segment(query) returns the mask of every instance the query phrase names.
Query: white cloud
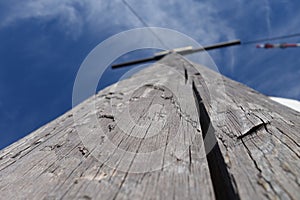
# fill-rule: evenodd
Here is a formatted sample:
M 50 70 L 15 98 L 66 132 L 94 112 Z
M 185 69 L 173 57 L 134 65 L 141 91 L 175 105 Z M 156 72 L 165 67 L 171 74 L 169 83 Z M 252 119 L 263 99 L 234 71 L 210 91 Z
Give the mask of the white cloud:
M 100 32 L 115 27 L 131 28 L 144 26 L 121 1 L 114 0 L 110 1 L 88 0 L 90 1 L 70 0 L 25 0 L 14 4 L 9 10 L 0 23 L 2 27 L 10 25 L 25 19 L 29 19 L 48 20 L 57 19 L 61 27 L 66 34 L 70 34 L 76 38 L 81 34 L 86 25 L 91 31 Z M 209 2 L 196 2 L 192 0 L 186 0 L 183 2 L 172 0 L 159 1 L 161 0 L 144 1 L 126 0 L 146 22 L 149 26 L 154 26 L 170 28 L 183 32 L 187 34 L 201 42 L 206 44 L 219 41 L 221 37 L 234 38 L 234 31 L 218 16 L 216 8 Z
M 70 34 L 74 36 L 78 36 L 81 32 L 82 24 L 83 22 L 80 14 L 73 5 L 77 1 L 72 1 L 66 0 L 68 1 L 52 0 L 41 1 L 33 0 L 27 0 L 23 1 L 20 1 L 13 5 L 8 7 L 8 11 L 2 20 L 0 24 L 2 28 L 6 26 L 13 25 L 23 20 L 29 19 L 44 20 L 51 20 L 55 19 L 58 20 L 61 26 L 65 31 L 65 33 Z
M 162 1 L 158 0 L 147 1 L 147 3 L 140 1 L 127 0 L 140 14 L 150 25 L 154 26 L 158 26 L 170 28 L 183 32 L 194 38 L 201 43 L 206 44 L 214 42 L 219 41 L 221 37 L 234 38 L 234 31 L 225 22 L 218 14 L 218 9 L 209 2 L 211 1 L 201 1 L 185 0 L 183 4 L 181 1 L 169 0 Z
M 273 97 L 269 97 L 273 100 L 279 103 L 295 110 L 299 112 L 300 112 L 300 102 L 296 100 L 283 98 Z

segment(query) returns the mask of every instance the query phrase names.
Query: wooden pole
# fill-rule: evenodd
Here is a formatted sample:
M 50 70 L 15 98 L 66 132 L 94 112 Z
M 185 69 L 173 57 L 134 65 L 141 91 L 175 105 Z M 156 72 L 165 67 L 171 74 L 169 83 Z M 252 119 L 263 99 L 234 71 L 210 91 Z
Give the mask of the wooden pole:
M 191 62 L 176 54 L 171 54 L 149 67 L 140 71 L 130 78 L 100 91 L 95 97 L 85 101 L 70 111 L 15 143 L 0 152 L 0 193 L 2 199 L 300 199 L 299 187 L 300 167 L 300 149 L 299 145 L 300 113 L 283 106 L 254 90 L 220 75 L 213 71 Z M 93 113 L 97 116 L 98 124 L 106 135 L 96 140 L 100 149 L 108 140 L 124 151 L 117 156 L 118 151 L 111 152 L 108 148 L 109 157 L 105 157 L 107 152 L 90 149 L 86 143 L 99 129 L 89 124 Z M 78 127 L 86 131 L 86 137 L 81 139 Z M 74 123 L 73 118 L 74 114 L 82 116 Z M 121 114 L 128 108 L 130 116 Z M 95 104 L 96 112 L 89 110 Z M 143 159 L 142 155 L 149 155 Z

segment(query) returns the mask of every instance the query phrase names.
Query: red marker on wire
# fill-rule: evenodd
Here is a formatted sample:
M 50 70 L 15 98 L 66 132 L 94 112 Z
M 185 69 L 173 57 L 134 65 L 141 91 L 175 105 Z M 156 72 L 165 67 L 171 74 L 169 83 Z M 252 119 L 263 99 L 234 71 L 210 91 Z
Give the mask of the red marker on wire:
M 300 47 L 300 43 L 293 43 L 287 44 L 289 43 L 285 43 L 275 44 L 268 43 L 264 44 L 258 44 L 257 43 L 256 48 L 263 48 L 267 49 L 274 48 L 285 48 L 296 47 Z

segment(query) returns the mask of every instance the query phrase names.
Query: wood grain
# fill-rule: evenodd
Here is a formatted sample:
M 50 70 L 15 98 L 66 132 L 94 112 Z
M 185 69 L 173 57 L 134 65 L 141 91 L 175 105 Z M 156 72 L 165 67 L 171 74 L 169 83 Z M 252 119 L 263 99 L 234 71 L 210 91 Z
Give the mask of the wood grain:
M 278 104 L 267 97 L 237 82 L 231 80 L 205 67 L 191 62 L 176 54 L 170 54 L 152 66 L 138 72 L 131 77 L 101 91 L 60 117 L 6 148 L 0 152 L 0 196 L 4 199 L 300 199 L 299 187 L 300 183 L 300 151 L 299 147 L 300 113 Z

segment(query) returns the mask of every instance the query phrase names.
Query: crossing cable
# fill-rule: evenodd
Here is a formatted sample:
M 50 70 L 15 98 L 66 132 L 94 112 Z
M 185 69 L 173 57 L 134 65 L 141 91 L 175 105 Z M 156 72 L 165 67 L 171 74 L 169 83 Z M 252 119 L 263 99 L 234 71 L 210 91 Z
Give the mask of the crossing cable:
M 134 9 L 126 0 L 122 0 L 123 3 L 132 13 L 143 25 L 145 27 L 149 28 L 149 29 L 154 36 L 165 49 L 169 49 L 168 48 L 160 38 L 150 27 L 143 19 Z
M 193 48 L 192 46 L 181 48 L 169 50 L 161 52 L 154 54 L 154 56 L 136 60 L 115 64 L 111 66 L 113 69 L 128 66 L 143 63 L 152 61 L 156 61 L 171 53 L 177 53 L 181 55 L 187 55 L 203 51 L 206 51 L 216 49 L 223 48 L 231 46 L 240 45 L 242 41 L 238 40 L 232 40 L 234 41 L 229 41 L 215 44 L 207 46 L 197 48 Z

